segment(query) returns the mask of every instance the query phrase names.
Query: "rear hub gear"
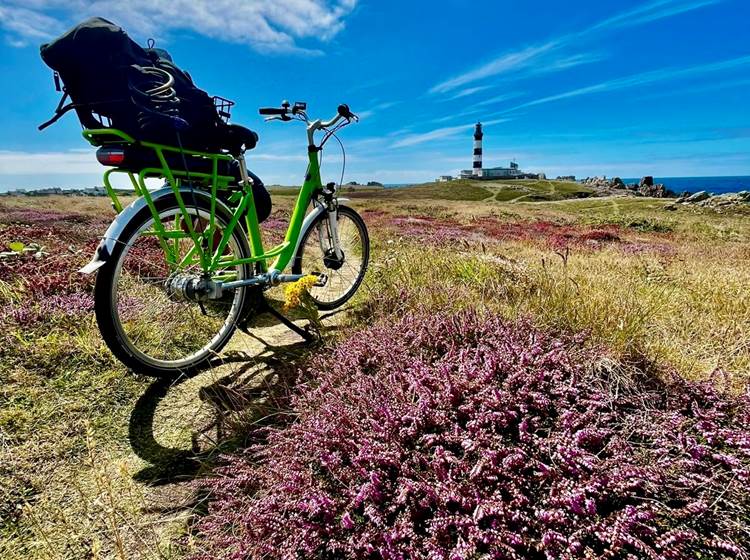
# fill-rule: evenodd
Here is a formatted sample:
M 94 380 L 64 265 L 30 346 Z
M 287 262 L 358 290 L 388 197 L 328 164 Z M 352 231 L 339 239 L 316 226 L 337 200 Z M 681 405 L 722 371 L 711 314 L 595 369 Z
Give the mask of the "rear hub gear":
M 164 286 L 167 294 L 181 300 L 201 302 L 221 298 L 221 286 L 212 281 L 210 277 L 206 275 L 201 276 L 193 274 L 183 273 L 174 273 L 165 281 Z

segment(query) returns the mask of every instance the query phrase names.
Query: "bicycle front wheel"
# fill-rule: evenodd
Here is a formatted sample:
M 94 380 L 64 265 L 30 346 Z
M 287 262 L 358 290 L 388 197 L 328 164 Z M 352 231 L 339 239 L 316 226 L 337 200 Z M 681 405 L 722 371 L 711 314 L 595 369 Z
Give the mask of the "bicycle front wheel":
M 98 273 L 95 289 L 95 312 L 102 336 L 110 349 L 119 360 L 136 372 L 154 376 L 172 376 L 179 373 L 188 373 L 206 365 L 230 339 L 241 315 L 247 290 L 240 288 L 228 293 L 220 299 L 201 301 L 187 299 L 167 288 L 168 281 L 178 275 L 185 279 L 202 277 L 203 273 L 199 260 L 200 251 L 189 232 L 187 221 L 175 199 L 159 201 L 158 216 L 160 228 L 148 208 L 135 216 L 119 240 L 110 258 Z M 187 207 L 187 213 L 201 244 L 208 245 L 206 230 L 210 223 L 210 203 L 200 198 Z M 223 255 L 228 260 L 250 257 L 250 250 L 242 228 L 236 226 Z M 217 246 L 230 220 L 227 210 L 217 206 L 214 221 L 213 247 Z M 226 266 L 212 273 L 226 279 L 244 279 L 252 273 L 249 265 Z M 167 235 L 158 235 L 162 227 Z
M 341 258 L 337 258 L 334 250 L 332 229 L 328 212 L 322 212 L 304 234 L 292 266 L 292 273 L 297 274 L 313 274 L 321 277 L 321 285 L 310 288 L 310 295 L 319 309 L 330 310 L 340 307 L 352 297 L 359 287 L 365 275 L 369 261 L 369 237 L 365 223 L 356 211 L 346 206 L 339 206 L 337 213 L 337 227 L 340 247 L 343 254 Z

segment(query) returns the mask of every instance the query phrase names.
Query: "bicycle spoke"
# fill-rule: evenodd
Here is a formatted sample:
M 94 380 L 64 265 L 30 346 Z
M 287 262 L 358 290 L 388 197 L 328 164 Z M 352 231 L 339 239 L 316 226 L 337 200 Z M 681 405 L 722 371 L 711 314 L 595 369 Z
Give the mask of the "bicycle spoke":
M 192 275 L 197 278 L 203 275 L 198 258 L 201 250 L 190 237 L 175 236 L 168 239 L 171 251 L 176 258 L 177 266 L 169 263 L 159 239 L 150 233 L 156 229 L 152 220 L 144 225 L 132 239 L 122 257 L 116 287 L 116 306 L 117 322 L 128 347 L 146 359 L 159 362 L 184 360 L 189 356 L 208 351 L 217 335 L 230 325 L 232 314 L 238 313 L 238 301 L 235 292 L 229 293 L 226 300 L 200 302 L 183 299 L 167 292 L 166 283 L 172 274 Z M 166 230 L 185 229 L 185 221 L 174 210 L 160 218 Z M 200 241 L 204 239 L 204 232 L 208 226 L 208 219 L 191 208 L 193 229 Z M 242 277 L 241 267 L 226 267 L 218 272 Z M 237 243 L 231 240 L 226 255 L 237 257 Z
M 303 248 L 301 268 L 302 273 L 321 273 L 327 275 L 327 280 L 324 286 L 313 287 L 310 291 L 311 296 L 320 304 L 329 304 L 348 297 L 358 285 L 366 265 L 363 258 L 366 250 L 358 225 L 346 213 L 340 213 L 338 221 L 339 246 L 344 256 L 343 262 L 335 263 L 332 244 L 329 238 L 327 218 L 318 225 L 313 232 L 306 240 Z M 334 268 L 328 268 L 325 263 L 330 260 Z

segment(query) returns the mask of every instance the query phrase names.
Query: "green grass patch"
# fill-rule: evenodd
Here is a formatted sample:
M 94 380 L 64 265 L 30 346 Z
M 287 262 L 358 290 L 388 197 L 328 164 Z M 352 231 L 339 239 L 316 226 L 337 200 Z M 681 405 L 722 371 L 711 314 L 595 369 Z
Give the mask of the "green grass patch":
M 612 215 L 600 216 L 592 219 L 584 220 L 584 223 L 592 225 L 615 225 L 641 232 L 668 233 L 674 231 L 677 222 L 673 219 L 661 218 L 646 216 L 624 215 L 610 214 Z
M 499 189 L 495 195 L 495 201 L 506 202 L 516 200 L 520 202 L 531 202 L 554 201 L 591 197 L 596 191 L 575 183 L 545 180 L 505 180 L 501 181 L 491 181 L 486 184 Z
M 447 183 L 429 183 L 417 186 L 369 191 L 358 190 L 351 193 L 346 193 L 346 197 L 357 198 L 403 200 L 424 200 L 429 199 L 453 201 L 481 201 L 489 198 L 493 195 L 488 189 L 478 185 L 478 181 L 462 180 L 458 180 Z
M 498 190 L 494 197 L 495 200 L 499 202 L 506 202 L 513 201 L 520 198 L 522 199 L 525 198 L 526 194 L 524 191 L 516 189 L 510 188 L 502 188 L 504 189 Z

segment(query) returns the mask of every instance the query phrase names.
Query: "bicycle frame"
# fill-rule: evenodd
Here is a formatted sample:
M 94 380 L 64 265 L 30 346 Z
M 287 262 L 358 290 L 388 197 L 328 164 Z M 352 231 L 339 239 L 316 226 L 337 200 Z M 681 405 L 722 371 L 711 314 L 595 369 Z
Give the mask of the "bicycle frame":
M 145 233 L 157 237 L 169 263 L 178 269 L 197 264 L 215 280 L 230 280 L 222 271 L 239 265 L 258 263 L 262 273 L 273 270 L 278 274 L 290 264 L 296 252 L 308 207 L 322 187 L 318 154 L 319 149 L 312 145 L 308 148 L 309 163 L 304 182 L 299 192 L 283 242 L 265 252 L 253 194 L 243 156 L 238 157 L 242 179 L 242 191 L 232 195 L 231 218 L 216 246 L 214 240 L 217 195 L 219 190 L 228 188 L 234 177 L 219 174 L 219 162 L 230 162 L 234 159 L 230 155 L 199 152 L 150 142 L 139 142 L 140 146 L 153 150 L 162 167 L 145 167 L 137 173 L 115 167 L 104 172 L 104 186 L 119 216 L 124 209 L 110 181 L 113 172 L 127 174 L 136 193 L 148 207 L 154 219 L 153 230 Z M 177 200 L 186 229 L 179 228 L 167 229 L 160 219 L 155 203 L 144 181 L 150 177 L 163 177 Z M 197 233 L 187 209 L 190 203 L 185 201 L 186 187 L 181 184 L 184 179 L 192 184 L 201 183 L 210 195 L 210 211 L 208 228 Z M 135 139 L 117 129 L 83 130 L 83 135 L 93 146 L 136 144 Z M 241 219 L 245 219 L 251 256 L 246 258 L 233 258 L 222 255 Z M 211 173 L 170 169 L 166 156 L 170 152 L 210 162 Z M 191 238 L 194 245 L 187 254 L 179 258 L 176 248 L 176 239 Z M 96 270 L 95 266 L 85 272 Z

